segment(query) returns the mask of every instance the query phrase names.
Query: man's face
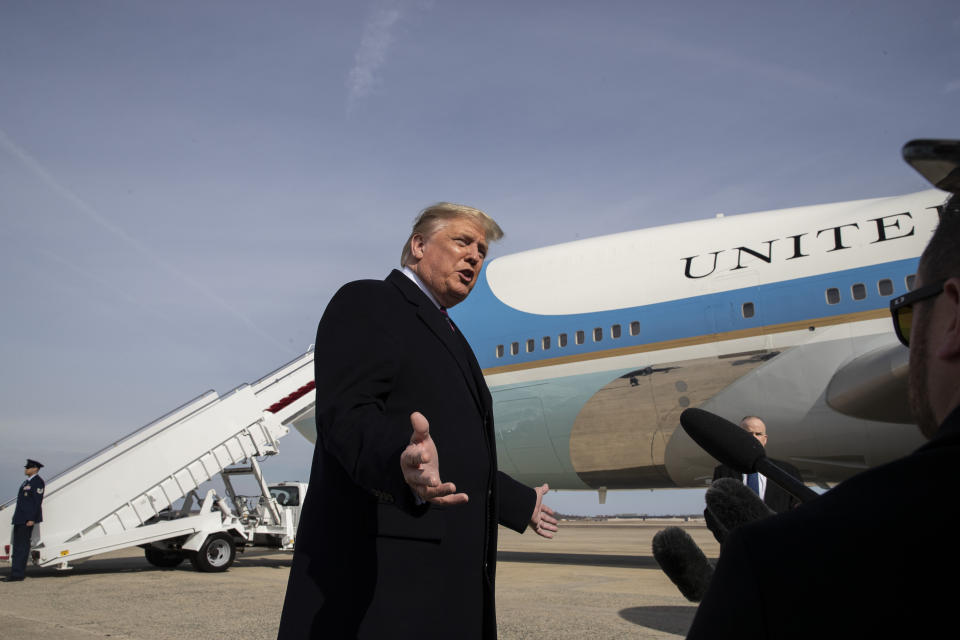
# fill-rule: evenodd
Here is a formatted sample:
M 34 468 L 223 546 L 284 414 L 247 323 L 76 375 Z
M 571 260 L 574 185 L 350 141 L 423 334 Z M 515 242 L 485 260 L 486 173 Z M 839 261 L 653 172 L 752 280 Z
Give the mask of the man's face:
M 24 472 L 25 476 L 31 476 L 37 473 L 39 468 L 35 467 L 25 467 Z
M 466 218 L 453 218 L 427 238 L 416 233 L 411 240 L 411 253 L 419 261 L 411 267 L 432 292 L 440 304 L 449 308 L 464 300 L 473 288 L 479 275 L 487 250 L 486 236 L 481 226 Z
M 929 342 L 930 310 L 933 300 L 927 300 L 914 304 L 912 312 L 913 316 L 910 333 L 910 349 L 908 377 L 908 394 L 911 411 L 921 431 L 926 438 L 931 438 L 939 428 L 930 399 L 928 368 L 930 355 Z M 925 285 L 919 276 L 915 288 Z
M 742 421 L 740 427 L 752 435 L 765 447 L 767 442 L 766 430 L 765 425 L 762 420 L 761 420 L 755 418 Z

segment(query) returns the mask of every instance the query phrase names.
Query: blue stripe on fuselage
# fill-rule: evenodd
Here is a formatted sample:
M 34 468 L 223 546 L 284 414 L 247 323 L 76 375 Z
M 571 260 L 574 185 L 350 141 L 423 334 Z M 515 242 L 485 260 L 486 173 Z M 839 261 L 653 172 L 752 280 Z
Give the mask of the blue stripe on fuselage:
M 450 312 L 470 343 L 482 368 L 509 365 L 691 337 L 886 308 L 891 298 L 907 291 L 905 276 L 915 273 L 919 257 L 892 262 L 642 306 L 581 314 L 545 315 L 523 312 L 502 303 L 493 293 L 487 281 L 485 266 L 470 298 Z M 883 279 L 891 279 L 894 288 L 891 295 L 880 296 L 877 283 Z M 866 298 L 853 300 L 851 288 L 857 282 L 866 286 Z M 827 304 L 826 290 L 832 287 L 839 289 L 840 303 Z M 740 311 L 745 302 L 754 302 L 755 316 L 745 319 Z M 616 324 L 621 325 L 621 338 L 611 339 L 610 328 Z M 567 347 L 557 346 L 557 335 L 566 332 L 568 339 Z M 629 325 L 639 320 L 640 332 L 635 336 L 629 335 Z M 602 328 L 603 338 L 598 343 L 593 340 L 594 328 Z M 584 344 L 575 344 L 575 331 L 584 331 Z M 540 348 L 543 336 L 551 337 L 551 349 Z M 510 356 L 511 342 L 519 342 L 519 354 Z M 534 350 L 528 353 L 525 346 L 528 339 L 535 340 Z M 496 345 L 504 345 L 504 357 L 496 357 Z

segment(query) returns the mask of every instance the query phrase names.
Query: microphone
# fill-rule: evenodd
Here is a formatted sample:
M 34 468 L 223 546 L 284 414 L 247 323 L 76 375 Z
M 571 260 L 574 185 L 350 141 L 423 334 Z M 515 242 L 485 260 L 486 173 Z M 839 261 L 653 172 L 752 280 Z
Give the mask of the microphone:
M 712 483 L 706 493 L 706 506 L 705 517 L 708 526 L 718 541 L 722 544 L 727 534 L 740 526 L 775 514 L 748 486 L 733 478 L 720 478 Z
M 698 408 L 688 408 L 681 413 L 680 422 L 687 434 L 704 450 L 719 461 L 742 473 L 760 472 L 803 503 L 818 497 L 816 493 L 791 476 L 767 458 L 763 445 L 754 437 L 733 423 L 719 416 Z
M 699 602 L 706 593 L 713 575 L 714 569 L 702 551 L 686 531 L 678 527 L 669 527 L 655 534 L 652 544 L 653 555 L 665 574 L 678 588 L 683 596 L 692 602 Z

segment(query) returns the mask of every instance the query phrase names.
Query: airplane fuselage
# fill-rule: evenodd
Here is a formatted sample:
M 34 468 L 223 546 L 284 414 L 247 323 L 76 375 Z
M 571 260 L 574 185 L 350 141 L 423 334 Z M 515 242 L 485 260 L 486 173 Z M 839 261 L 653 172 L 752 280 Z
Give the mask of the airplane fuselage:
M 723 217 L 592 238 L 492 259 L 485 267 L 471 296 L 451 314 L 473 347 L 493 395 L 500 468 L 521 481 L 565 489 L 622 489 L 705 486 L 716 463 L 679 429 L 679 413 L 687 407 L 702 407 L 735 421 L 747 414 L 762 415 L 768 426 L 770 456 L 792 461 L 810 482 L 832 483 L 908 452 L 923 442 L 916 427 L 900 422 L 866 420 L 839 412 L 828 403 L 828 388 L 836 374 L 865 353 L 879 351 L 905 358 L 890 327 L 888 300 L 909 290 L 919 256 L 936 225 L 945 194 L 931 190 L 908 195 Z M 307 415 L 296 426 L 309 437 L 316 437 Z

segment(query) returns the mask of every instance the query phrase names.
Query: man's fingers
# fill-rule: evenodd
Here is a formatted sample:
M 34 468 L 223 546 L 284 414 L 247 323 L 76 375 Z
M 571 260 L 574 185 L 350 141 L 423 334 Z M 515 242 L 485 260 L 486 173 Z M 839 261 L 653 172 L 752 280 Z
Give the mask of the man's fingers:
M 542 519 L 538 526 L 538 530 L 558 531 L 558 526 L 556 521 L 552 522 Z
M 432 458 L 429 451 L 412 443 L 405 449 L 401 455 L 401 463 L 405 466 L 415 468 L 419 467 L 424 464 L 431 462 Z
M 429 424 L 426 418 L 419 412 L 413 412 L 410 417 L 413 433 L 411 437 L 411 443 L 417 442 L 421 442 L 429 437 Z
M 401 462 L 403 466 L 413 468 L 419 467 L 421 463 L 421 455 L 412 445 L 405 449 L 401 456 Z
M 548 524 L 555 527 L 558 523 L 557 519 L 551 516 L 545 514 L 541 514 L 540 521 L 540 525 L 544 525 Z
M 439 482 L 425 489 L 422 496 L 426 499 L 431 499 L 456 493 L 456 488 L 455 484 L 450 482 L 442 483 Z
M 465 493 L 457 493 L 454 483 L 443 483 L 438 486 L 423 488 L 418 492 L 422 499 L 427 500 L 433 504 L 448 505 L 454 505 L 468 502 L 468 495 Z
M 536 495 L 536 503 L 534 508 L 534 512 L 531 518 L 530 526 L 539 535 L 545 538 L 552 539 L 558 530 L 558 521 L 555 516 L 555 512 L 550 507 L 543 503 L 543 496 L 549 492 L 549 484 L 544 484 L 534 488 Z
M 428 499 L 432 503 L 447 506 L 462 504 L 468 502 L 468 495 L 465 493 L 455 493 L 436 497 Z
M 407 484 L 416 487 L 421 487 L 425 490 L 433 490 L 438 488 L 441 484 L 438 478 L 425 474 L 413 475 L 407 477 L 406 480 Z
M 405 471 L 404 475 L 405 481 L 412 486 L 437 489 L 442 486 L 439 477 L 434 472 L 418 469 Z
M 404 453 L 402 459 L 404 464 L 410 467 L 417 468 L 430 462 L 431 458 L 429 452 L 423 451 L 415 448 L 412 444 Z
M 559 522 L 556 518 L 546 515 L 542 515 L 540 519 L 540 526 L 552 526 L 555 530 Z

